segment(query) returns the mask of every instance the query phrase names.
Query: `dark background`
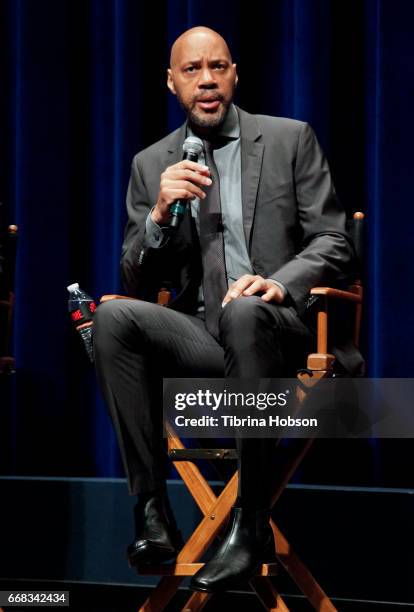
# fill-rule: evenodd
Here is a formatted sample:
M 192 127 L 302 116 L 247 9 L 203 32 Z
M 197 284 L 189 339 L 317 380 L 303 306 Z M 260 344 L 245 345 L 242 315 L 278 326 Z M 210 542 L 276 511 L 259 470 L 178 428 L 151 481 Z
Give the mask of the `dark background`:
M 0 5 L 0 201 L 4 201 L 4 222 L 17 223 L 20 229 L 16 275 L 15 347 L 18 375 L 1 386 L 0 472 L 9 475 L 123 476 L 113 430 L 97 388 L 93 372 L 70 325 L 66 309 L 66 285 L 76 281 L 93 296 L 120 291 L 119 260 L 125 216 L 124 202 L 132 156 L 180 125 L 184 117 L 165 85 L 170 45 L 182 31 L 197 24 L 217 29 L 227 39 L 238 67 L 240 78 L 236 102 L 250 112 L 287 116 L 311 122 L 328 157 L 339 195 L 350 216 L 355 209 L 365 211 L 367 224 L 363 344 L 370 376 L 409 377 L 414 372 L 412 286 L 413 235 L 412 210 L 414 67 L 414 2 L 399 0 L 287 0 L 247 3 L 213 0 L 196 2 L 125 0 L 1 0 Z M 414 478 L 410 469 L 412 444 L 409 440 L 336 441 L 317 441 L 295 481 L 338 484 L 413 487 Z

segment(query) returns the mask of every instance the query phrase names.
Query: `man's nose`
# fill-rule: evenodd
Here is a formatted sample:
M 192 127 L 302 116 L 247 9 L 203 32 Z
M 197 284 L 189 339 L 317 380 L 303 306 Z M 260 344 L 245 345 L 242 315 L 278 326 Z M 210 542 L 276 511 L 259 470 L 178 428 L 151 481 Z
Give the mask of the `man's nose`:
M 199 83 L 198 82 L 199 87 L 212 87 L 216 85 L 216 81 L 212 72 L 208 67 L 205 67 L 201 72 L 200 74 Z

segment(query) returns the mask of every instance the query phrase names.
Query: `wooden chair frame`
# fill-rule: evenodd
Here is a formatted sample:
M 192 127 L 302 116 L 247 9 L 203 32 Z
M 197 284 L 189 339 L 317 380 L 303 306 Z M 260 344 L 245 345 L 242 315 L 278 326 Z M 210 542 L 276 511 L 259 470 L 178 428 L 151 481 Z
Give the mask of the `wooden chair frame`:
M 15 360 L 11 353 L 11 342 L 14 302 L 15 301 L 14 288 L 14 279 L 16 246 L 18 230 L 17 225 L 9 225 L 7 232 L 7 244 L 5 245 L 6 255 L 5 283 L 6 289 L 6 294 L 0 295 L 0 310 L 3 314 L 1 316 L 3 322 L 5 322 L 5 329 L 1 335 L 0 348 L 0 374 L 12 374 L 15 370 Z
M 161 575 L 159 583 L 141 606 L 138 612 L 162 612 L 172 599 L 184 577 L 194 575 L 203 565 L 199 560 L 219 533 L 228 517 L 237 494 L 237 471 L 233 474 L 218 498 L 192 459 L 196 457 L 207 457 L 224 458 L 227 449 L 204 450 L 186 449 L 172 427 L 167 422 L 168 447 L 173 463 L 203 515 L 202 519 L 172 564 L 142 565 L 136 569 L 140 575 Z M 359 344 L 363 291 L 361 281 L 355 281 L 347 291 L 326 287 L 314 287 L 309 294 L 317 298 L 317 351 L 308 355 L 306 368 L 298 373 L 297 397 L 299 406 L 305 399 L 308 391 L 323 378 L 332 376 L 335 359 L 334 355 L 328 352 L 328 328 L 329 308 L 332 301 L 339 300 L 355 304 L 354 338 L 355 346 Z M 315 610 L 319 612 L 336 612 L 334 604 L 298 556 L 278 526 L 271 519 L 271 525 L 274 533 L 277 560 L 290 576 Z M 250 585 L 267 611 L 271 612 L 284 612 L 289 610 L 274 585 L 271 577 L 277 574 L 277 564 L 262 564 L 256 576 L 250 580 Z M 313 443 L 311 438 L 305 440 L 296 454 L 290 461 L 273 495 L 272 506 L 276 503 Z M 192 592 L 181 612 L 195 612 L 203 609 L 212 594 L 199 592 Z M 112 299 L 124 299 L 124 296 L 107 295 L 102 297 L 101 303 Z M 159 302 L 166 305 L 168 301 L 166 291 L 161 290 Z M 355 213 L 354 218 L 363 220 L 363 213 Z

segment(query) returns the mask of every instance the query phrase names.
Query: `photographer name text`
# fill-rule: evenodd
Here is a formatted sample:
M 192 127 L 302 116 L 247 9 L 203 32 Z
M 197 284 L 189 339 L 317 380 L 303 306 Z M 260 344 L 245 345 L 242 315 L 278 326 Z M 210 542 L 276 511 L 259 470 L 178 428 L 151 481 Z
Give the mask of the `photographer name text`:
M 240 417 L 233 415 L 224 415 L 216 416 L 205 415 L 198 417 L 186 417 L 183 415 L 177 415 L 174 420 L 176 427 L 195 427 L 199 428 L 224 427 L 246 427 L 250 428 L 257 427 L 279 427 L 283 428 L 288 427 L 318 427 L 318 420 L 315 418 L 295 418 L 291 416 L 281 417 L 278 415 L 273 416 L 268 414 L 266 417 Z

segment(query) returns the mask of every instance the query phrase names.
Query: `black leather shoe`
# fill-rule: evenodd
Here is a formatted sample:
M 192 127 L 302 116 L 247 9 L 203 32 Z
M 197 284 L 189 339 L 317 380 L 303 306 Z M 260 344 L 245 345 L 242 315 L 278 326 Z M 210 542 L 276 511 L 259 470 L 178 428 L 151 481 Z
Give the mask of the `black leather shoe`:
M 251 579 L 256 573 L 262 563 L 270 563 L 276 560 L 273 532 L 269 523 L 270 515 L 270 510 L 256 511 L 233 507 L 230 520 L 224 538 L 213 557 L 193 576 L 189 586 L 192 590 L 212 593 L 237 588 L 241 582 Z
M 128 562 L 131 567 L 144 563 L 158 563 L 174 559 L 179 551 L 183 546 L 183 541 L 181 533 L 178 529 L 166 494 L 161 494 L 145 498 L 137 503 L 134 510 L 136 537 L 135 541 L 127 547 Z

